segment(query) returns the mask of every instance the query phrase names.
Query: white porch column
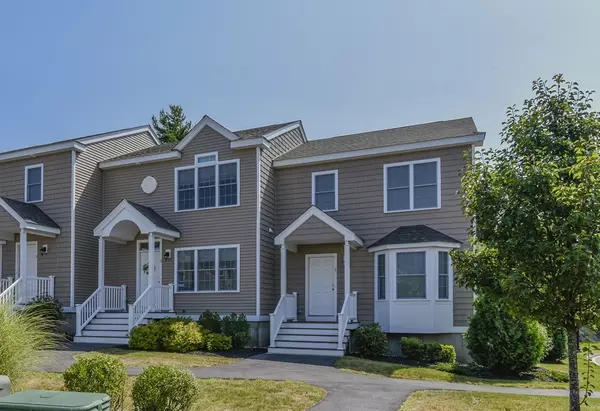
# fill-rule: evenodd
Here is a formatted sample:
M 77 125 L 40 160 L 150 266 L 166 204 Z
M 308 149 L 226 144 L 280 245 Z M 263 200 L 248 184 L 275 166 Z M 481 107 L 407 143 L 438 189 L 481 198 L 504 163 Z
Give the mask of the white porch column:
M 28 267 L 27 266 L 27 233 L 24 229 L 20 229 L 20 248 L 19 265 L 19 269 L 18 278 L 22 278 L 27 276 Z
M 286 295 L 287 291 L 287 250 L 285 245 L 281 245 L 281 249 L 280 250 L 281 254 L 280 263 L 280 278 L 281 292 L 281 296 Z
M 148 233 L 148 270 L 149 276 L 148 281 L 149 287 L 153 287 L 156 285 L 155 270 L 155 236 L 153 232 Z M 150 289 L 150 298 L 151 300 L 150 305 L 154 311 L 158 302 L 158 298 L 155 298 L 155 294 L 154 289 Z
M 348 296 L 350 293 L 350 243 L 347 241 L 345 241 L 344 246 L 344 290 L 345 294 L 343 295 Z
M 105 305 L 104 280 L 105 268 L 104 270 L 105 264 L 105 237 L 99 237 L 98 240 L 98 288 L 103 289 L 100 293 L 100 311 L 104 311 Z

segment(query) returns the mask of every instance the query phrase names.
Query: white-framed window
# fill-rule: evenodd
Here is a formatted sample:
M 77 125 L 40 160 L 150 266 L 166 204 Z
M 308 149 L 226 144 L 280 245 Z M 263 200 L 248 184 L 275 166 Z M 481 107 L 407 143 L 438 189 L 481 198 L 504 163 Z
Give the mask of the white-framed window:
M 439 158 L 431 159 L 399 163 L 384 164 L 384 212 L 399 212 L 404 211 L 434 209 L 441 207 L 441 163 Z
M 450 264 L 449 253 L 446 251 L 438 251 L 438 299 L 443 300 L 449 299 L 450 285 Z
M 312 204 L 316 206 L 323 211 L 338 211 L 338 170 L 328 170 L 330 171 L 312 172 Z
M 38 164 L 25 167 L 25 181 L 24 194 L 25 202 L 31 203 L 43 201 L 43 180 L 44 168 L 43 164 Z
M 387 299 L 386 292 L 386 253 L 375 253 L 375 275 L 376 297 L 377 300 L 382 301 Z
M 417 251 L 415 252 L 396 252 L 396 299 L 427 299 L 427 276 L 426 251 Z
M 179 167 L 175 169 L 175 211 L 182 211 L 239 206 L 240 202 L 240 166 L 239 159 L 219 161 L 217 152 L 195 155 L 194 166 Z
M 219 246 L 209 246 L 182 248 L 175 249 L 175 281 L 177 293 L 240 292 L 240 245 L 221 245 Z

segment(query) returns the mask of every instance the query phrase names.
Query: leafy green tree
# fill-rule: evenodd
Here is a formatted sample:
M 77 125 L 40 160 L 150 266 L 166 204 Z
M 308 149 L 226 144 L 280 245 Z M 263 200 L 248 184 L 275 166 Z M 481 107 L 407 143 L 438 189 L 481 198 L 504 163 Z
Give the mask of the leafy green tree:
M 177 142 L 184 138 L 184 136 L 191 130 L 191 122 L 187 121 L 182 107 L 178 105 L 169 105 L 169 113 L 162 109 L 160 111 L 158 120 L 153 114 L 152 118 L 153 126 L 158 134 L 160 141 L 164 143 Z
M 570 410 L 580 410 L 577 346 L 578 332 L 584 326 L 598 326 L 600 322 L 600 117 L 592 108 L 591 92 L 580 90 L 577 83 L 566 82 L 562 75 L 556 75 L 551 82 L 538 79 L 533 84 L 534 97 L 526 100 L 521 110 L 513 106 L 508 108 L 502 134 L 503 148 L 479 152 L 466 170 L 462 180 L 463 210 L 472 223 L 471 236 L 472 249 L 452 252 L 458 283 L 503 301 L 515 314 L 535 319 L 553 328 L 566 328 L 568 336 L 568 353 L 570 388 Z

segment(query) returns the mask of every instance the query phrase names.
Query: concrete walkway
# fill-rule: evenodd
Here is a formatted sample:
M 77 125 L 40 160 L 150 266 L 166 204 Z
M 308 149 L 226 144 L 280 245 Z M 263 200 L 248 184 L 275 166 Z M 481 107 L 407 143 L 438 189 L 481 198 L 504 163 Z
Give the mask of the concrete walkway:
M 337 358 L 262 354 L 227 365 L 190 369 L 197 378 L 217 378 L 287 380 L 302 381 L 324 388 L 328 393 L 324 400 L 312 409 L 317 410 L 397 410 L 412 392 L 420 390 L 452 390 L 550 396 L 568 396 L 568 390 L 529 389 L 488 386 L 432 381 L 406 380 L 364 375 L 341 371 L 333 367 Z M 106 346 L 92 346 L 87 345 L 74 345 L 63 351 L 57 351 L 53 361 L 41 367 L 45 371 L 62 372 L 74 362 L 73 355 L 88 351 L 106 348 Z M 141 368 L 128 368 L 128 374 L 134 376 L 141 372 Z

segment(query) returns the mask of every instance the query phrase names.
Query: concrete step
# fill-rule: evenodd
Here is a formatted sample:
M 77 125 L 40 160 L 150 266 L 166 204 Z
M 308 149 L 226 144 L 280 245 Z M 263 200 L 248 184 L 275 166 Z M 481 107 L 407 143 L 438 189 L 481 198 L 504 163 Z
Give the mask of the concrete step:
M 278 335 L 314 335 L 333 336 L 337 337 L 338 333 L 338 329 L 329 329 L 315 328 L 313 329 L 309 328 L 280 328 Z M 350 335 L 350 330 L 346 330 L 346 336 Z
M 121 331 L 128 331 L 128 324 L 110 324 L 94 323 L 93 319 L 85 328 L 85 330 L 94 331 L 108 331 L 112 330 Z
M 326 342 L 304 341 L 277 341 L 276 339 L 275 346 L 278 348 L 288 348 L 317 349 L 321 349 L 336 350 L 338 347 L 337 342 Z
M 128 313 L 126 312 L 101 312 L 96 315 L 96 318 L 106 319 L 110 318 L 111 319 L 128 319 Z
M 303 328 L 318 329 L 333 329 L 338 330 L 338 323 L 332 323 L 310 322 L 285 322 L 281 324 L 281 329 L 288 328 L 292 328 L 299 329 Z
M 97 337 L 81 336 L 77 336 L 73 338 L 75 343 L 85 343 L 102 344 L 123 345 L 127 345 L 129 341 L 129 338 L 115 337 Z
M 96 317 L 91 320 L 89 324 L 105 324 L 124 325 L 128 325 L 128 320 L 127 318 L 123 319 L 115 318 L 100 318 Z
M 337 343 L 338 339 L 337 335 L 304 335 L 290 334 L 288 335 L 279 333 L 276 338 L 276 341 L 291 341 L 312 342 L 310 341 L 319 342 L 330 342 Z M 347 336 L 343 339 L 347 340 Z
M 103 330 L 101 331 L 87 330 L 87 328 L 82 331 L 82 335 L 85 337 L 110 337 L 127 338 L 128 331 L 112 330 Z
M 270 347 L 269 346 L 268 351 L 269 354 L 277 354 L 300 355 L 306 355 L 325 356 L 342 357 L 344 354 L 344 350 L 318 349 L 291 348 Z

